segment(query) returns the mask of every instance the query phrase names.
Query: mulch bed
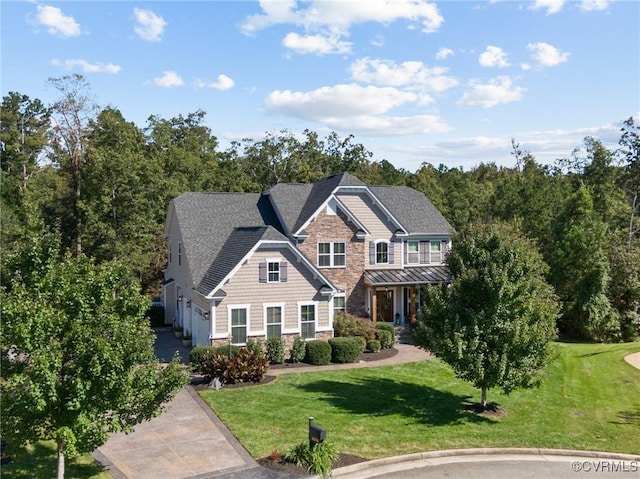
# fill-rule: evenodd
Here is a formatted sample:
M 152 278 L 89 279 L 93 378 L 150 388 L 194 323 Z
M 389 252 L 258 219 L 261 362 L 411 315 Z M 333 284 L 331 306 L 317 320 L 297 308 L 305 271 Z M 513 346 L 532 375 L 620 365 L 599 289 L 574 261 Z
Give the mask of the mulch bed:
M 306 468 L 298 466 L 294 464 L 280 461 L 265 457 L 257 460 L 258 464 L 269 469 L 276 471 L 283 474 L 288 474 L 292 476 L 301 476 L 310 475 Z M 347 466 L 367 461 L 367 459 L 355 455 L 347 454 L 340 454 L 339 459 L 333 465 L 333 469 Z
M 371 362 L 389 358 L 395 356 L 399 352 L 394 348 L 384 349 L 376 353 L 362 353 L 356 362 Z M 306 363 L 293 363 L 289 361 L 286 361 L 282 364 L 269 365 L 269 369 L 277 370 L 280 369 L 295 369 L 303 373 L 305 368 L 313 367 L 313 365 Z M 258 383 L 249 383 L 227 384 L 223 386 L 225 389 L 229 389 L 254 386 L 267 384 L 275 380 L 277 376 L 271 375 L 267 371 L 267 375 Z M 196 391 L 205 390 L 208 388 L 208 384 L 204 383 L 192 383 Z

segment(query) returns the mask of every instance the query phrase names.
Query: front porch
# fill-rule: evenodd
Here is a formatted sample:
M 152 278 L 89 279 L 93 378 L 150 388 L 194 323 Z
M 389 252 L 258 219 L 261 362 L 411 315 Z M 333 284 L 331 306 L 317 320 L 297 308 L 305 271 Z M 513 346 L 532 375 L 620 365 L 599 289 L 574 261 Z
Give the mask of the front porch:
M 425 266 L 400 269 L 391 269 L 369 270 L 365 271 L 364 278 L 367 306 L 371 319 L 375 322 L 380 321 L 392 323 L 397 326 L 411 324 L 415 322 L 421 302 L 421 288 L 426 285 L 448 283 L 450 279 L 446 265 L 438 265 L 436 266 Z

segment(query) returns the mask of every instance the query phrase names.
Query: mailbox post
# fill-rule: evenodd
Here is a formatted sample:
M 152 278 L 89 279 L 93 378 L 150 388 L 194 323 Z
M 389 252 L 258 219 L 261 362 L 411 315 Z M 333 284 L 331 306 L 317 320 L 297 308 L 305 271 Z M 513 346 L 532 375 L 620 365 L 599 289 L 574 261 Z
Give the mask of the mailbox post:
M 314 418 L 311 416 L 308 417 L 309 423 L 309 448 L 313 449 L 317 443 L 318 444 L 324 442 L 326 435 L 326 431 L 313 423 Z

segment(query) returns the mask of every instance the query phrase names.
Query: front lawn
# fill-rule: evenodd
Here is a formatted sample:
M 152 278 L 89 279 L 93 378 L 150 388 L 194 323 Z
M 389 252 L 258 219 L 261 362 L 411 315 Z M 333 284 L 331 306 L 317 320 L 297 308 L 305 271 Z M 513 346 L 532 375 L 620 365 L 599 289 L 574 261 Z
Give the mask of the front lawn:
M 55 442 L 49 441 L 43 441 L 22 450 L 20 456 L 14 457 L 11 463 L 2 466 L 2 479 L 9 479 L 27 478 L 32 479 L 49 479 L 56 476 L 57 464 L 57 455 Z M 73 459 L 65 461 L 65 477 L 72 478 L 111 479 L 111 475 L 88 454 L 84 454 Z
M 549 367 L 540 389 L 519 390 L 506 397 L 500 390 L 489 390 L 488 401 L 496 403 L 504 414 L 480 417 L 464 408 L 480 399 L 480 392 L 467 383 L 455 379 L 450 369 L 439 360 L 385 367 L 283 375 L 266 385 L 216 391 L 204 391 L 200 394 L 254 457 L 263 457 L 276 449 L 283 451 L 307 439 L 307 416 L 314 416 L 316 424 L 327 430 L 327 438 L 335 443 L 339 451 L 371 459 L 429 450 L 477 447 L 536 447 L 593 450 L 640 454 L 638 435 L 640 428 L 640 371 L 623 361 L 623 356 L 640 350 L 640 343 L 604 345 L 558 343 L 556 360 Z

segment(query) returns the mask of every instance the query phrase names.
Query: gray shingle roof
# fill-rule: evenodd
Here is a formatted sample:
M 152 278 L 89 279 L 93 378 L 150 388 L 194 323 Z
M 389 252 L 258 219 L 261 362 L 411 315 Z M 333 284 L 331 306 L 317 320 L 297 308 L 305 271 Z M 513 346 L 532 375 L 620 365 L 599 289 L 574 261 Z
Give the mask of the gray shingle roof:
M 242 227 L 236 228 L 232 231 L 227 240 L 221 247 L 220 252 L 212 263 L 195 290 L 205 295 L 211 293 L 216 287 L 220 286 L 220 282 L 231 272 L 254 246 L 261 240 L 282 241 L 288 243 L 288 239 L 274 228 L 270 226 L 257 226 L 253 227 Z
M 211 265 L 235 229 L 244 226 L 265 226 L 273 221 L 272 212 L 260 194 L 246 193 L 199 193 L 187 192 L 172 200 L 182 236 L 184 252 L 191 270 L 193 285 L 198 286 Z
M 405 186 L 369 186 L 371 191 L 394 216 L 410 234 L 452 234 L 453 228 L 423 193 Z
M 292 233 L 296 232 L 304 223 L 322 204 L 338 186 L 367 186 L 363 182 L 348 173 L 341 173 L 326 177 L 312 184 L 284 183 L 278 184 L 271 188 L 267 193 L 271 195 L 274 204 L 281 216 L 287 229 Z

